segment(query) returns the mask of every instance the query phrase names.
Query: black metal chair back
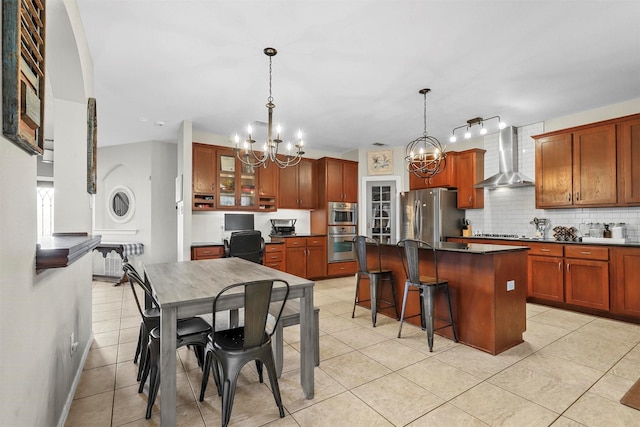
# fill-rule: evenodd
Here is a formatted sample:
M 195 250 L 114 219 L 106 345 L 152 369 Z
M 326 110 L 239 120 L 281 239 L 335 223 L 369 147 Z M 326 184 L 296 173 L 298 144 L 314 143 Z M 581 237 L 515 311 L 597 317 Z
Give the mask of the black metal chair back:
M 407 278 L 411 283 L 417 284 L 421 283 L 420 277 L 421 277 L 419 265 L 419 249 L 427 249 L 431 250 L 433 254 L 434 270 L 434 283 L 439 284 L 439 280 L 437 260 L 437 252 L 431 244 L 423 241 L 411 239 L 406 239 L 398 242 L 397 245 L 399 251 L 399 255 Z

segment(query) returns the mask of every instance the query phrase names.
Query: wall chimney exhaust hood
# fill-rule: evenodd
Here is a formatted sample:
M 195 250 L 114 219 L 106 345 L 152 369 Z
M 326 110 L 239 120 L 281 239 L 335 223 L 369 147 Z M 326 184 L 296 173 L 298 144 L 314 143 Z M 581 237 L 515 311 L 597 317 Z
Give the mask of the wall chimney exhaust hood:
M 499 173 L 490 177 L 475 185 L 474 188 L 487 188 L 491 189 L 517 187 L 531 186 L 535 185 L 534 181 L 517 171 L 518 161 L 517 134 L 517 128 L 510 126 L 503 129 L 499 132 Z

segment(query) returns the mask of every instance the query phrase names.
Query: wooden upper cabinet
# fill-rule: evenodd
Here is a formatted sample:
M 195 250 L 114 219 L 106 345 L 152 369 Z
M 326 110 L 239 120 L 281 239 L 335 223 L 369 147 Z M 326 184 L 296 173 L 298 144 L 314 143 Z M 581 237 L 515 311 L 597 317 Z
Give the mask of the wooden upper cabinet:
M 422 178 L 417 176 L 413 173 L 409 171 L 409 184 L 411 190 L 429 188 L 456 188 L 455 175 L 454 169 L 455 171 L 456 152 L 448 152 L 445 162 L 445 167 L 442 171 L 430 178 Z
M 347 202 L 357 202 L 358 196 L 357 192 L 358 188 L 358 162 L 329 158 L 324 158 L 319 161 L 325 163 L 324 169 L 326 176 L 318 178 L 326 181 L 326 202 L 338 201 Z
M 201 144 L 194 143 L 192 147 L 192 160 L 193 164 L 192 169 L 192 187 L 194 193 L 212 193 L 215 189 L 215 181 L 216 172 L 215 161 L 215 147 L 211 145 Z
M 621 205 L 640 205 L 640 118 L 636 117 L 635 119 L 624 121 L 618 125 L 618 150 L 619 168 L 618 183 Z
M 279 172 L 278 197 L 278 207 L 290 209 L 315 209 L 317 202 L 317 192 L 315 188 L 316 160 L 303 158 L 298 165 L 281 169 Z
M 484 207 L 484 188 L 475 188 L 473 186 L 484 179 L 484 156 L 485 150 L 479 149 L 471 149 L 456 153 L 455 162 L 456 165 L 454 170 L 456 185 L 458 190 L 457 205 L 458 209 L 472 209 Z
M 268 167 L 265 168 L 263 167 L 258 168 L 258 192 L 260 196 L 276 196 L 278 193 L 278 187 L 279 167 L 273 163 L 269 163 Z
M 545 207 L 560 207 L 571 206 L 572 202 L 573 183 L 572 156 L 572 137 L 571 133 L 564 133 L 542 138 L 536 140 L 535 164 L 536 168 L 536 207 L 540 208 Z
M 611 124 L 577 131 L 573 133 L 573 204 L 578 205 L 586 205 L 613 204 L 617 203 L 616 168 L 617 164 L 616 137 L 615 125 Z
M 536 208 L 627 206 L 640 206 L 640 114 L 619 118 L 535 136 L 536 146 Z
M 315 209 L 317 205 L 317 191 L 315 183 L 316 171 L 316 160 L 310 159 L 302 159 L 300 163 L 297 165 L 298 171 L 298 194 L 299 202 L 298 207 L 301 209 Z

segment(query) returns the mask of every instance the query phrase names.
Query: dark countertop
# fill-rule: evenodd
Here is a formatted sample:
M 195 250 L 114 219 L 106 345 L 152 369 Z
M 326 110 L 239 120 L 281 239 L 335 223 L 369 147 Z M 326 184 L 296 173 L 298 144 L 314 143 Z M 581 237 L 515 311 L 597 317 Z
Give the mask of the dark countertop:
M 611 246 L 628 247 L 640 247 L 640 243 L 636 242 L 619 243 L 607 242 L 593 242 L 571 241 L 559 241 L 552 238 L 543 239 L 539 238 L 523 237 L 499 237 L 477 236 L 455 236 L 455 238 L 486 240 L 499 240 L 523 242 L 524 245 L 528 242 L 553 243 L 553 244 L 586 245 Z
M 210 241 L 208 242 L 192 242 L 191 247 L 192 248 L 202 247 L 217 246 L 224 246 L 224 243 L 221 241 Z M 284 244 L 284 242 L 279 240 L 274 241 L 267 238 L 265 241 L 266 244 Z M 296 236 L 291 236 L 294 237 L 300 237 L 300 235 Z
M 526 246 L 518 246 L 472 243 L 468 244 L 464 243 L 440 242 L 433 247 L 438 251 L 451 252 L 458 252 L 478 254 L 491 254 L 505 252 L 509 252 L 527 250 L 530 248 Z M 387 244 L 379 244 L 382 246 L 396 246 L 396 242 L 393 241 Z

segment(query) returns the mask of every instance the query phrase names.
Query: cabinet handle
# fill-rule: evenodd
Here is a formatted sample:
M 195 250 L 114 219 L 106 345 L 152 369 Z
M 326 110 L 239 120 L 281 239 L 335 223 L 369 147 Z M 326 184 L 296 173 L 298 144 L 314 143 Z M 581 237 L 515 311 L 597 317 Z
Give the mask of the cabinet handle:
M 586 255 L 590 255 L 593 253 L 589 251 L 582 251 L 579 253 Z
M 469 196 L 469 203 L 472 203 L 472 196 Z
M 541 248 L 540 251 L 543 252 L 549 252 L 552 250 L 545 248 Z
M 576 192 L 575 199 L 577 201 L 581 200 L 580 199 L 579 197 L 580 193 L 578 192 Z
M 562 271 L 561 264 L 563 263 L 559 262 L 558 265 L 559 271 Z
M 570 263 L 568 263 L 567 266 L 567 272 L 570 272 Z
M 568 196 L 568 200 L 570 203 L 571 199 L 571 193 L 569 193 Z

